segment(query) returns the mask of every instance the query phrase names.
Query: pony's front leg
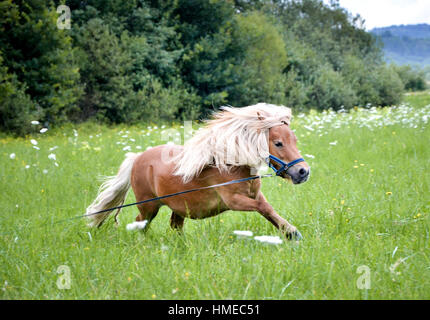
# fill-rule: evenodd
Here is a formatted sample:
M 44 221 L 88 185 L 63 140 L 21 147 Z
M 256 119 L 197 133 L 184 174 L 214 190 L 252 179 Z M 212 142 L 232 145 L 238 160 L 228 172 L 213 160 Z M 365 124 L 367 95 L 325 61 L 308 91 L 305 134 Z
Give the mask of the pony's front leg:
M 256 211 L 258 212 L 269 221 L 283 233 L 285 234 L 288 239 L 292 239 L 299 240 L 303 238 L 297 228 L 289 223 L 279 215 L 267 201 L 264 196 L 260 191 L 255 199 L 249 198 L 248 196 L 241 194 L 228 194 L 223 197 L 224 201 L 230 209 L 240 211 Z
M 273 208 L 268 202 L 262 192 L 260 191 L 257 196 L 256 201 L 258 201 L 260 205 L 260 210 L 256 210 L 260 213 L 286 235 L 288 239 L 301 240 L 302 236 L 295 226 L 292 225 L 287 221 L 280 216 L 276 212 Z M 276 222 L 272 222 L 271 218 L 272 219 Z

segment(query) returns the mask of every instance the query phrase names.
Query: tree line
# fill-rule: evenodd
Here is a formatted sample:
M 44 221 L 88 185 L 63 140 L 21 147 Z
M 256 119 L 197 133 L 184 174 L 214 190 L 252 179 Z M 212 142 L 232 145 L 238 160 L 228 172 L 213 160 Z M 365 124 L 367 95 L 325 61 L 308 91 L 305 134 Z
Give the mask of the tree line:
M 344 109 L 371 104 L 379 106 L 398 104 L 409 80 L 403 78 L 408 73 L 384 62 L 380 43 L 364 29 L 361 17 L 352 15 L 340 6 L 337 0 L 325 5 L 321 0 L 126 0 L 78 0 L 56 1 L 32 0 L 0 0 L 0 127 L 2 131 L 24 134 L 29 132 L 31 120 L 38 120 L 46 126 L 58 125 L 67 121 L 79 122 L 91 120 L 113 124 L 118 123 L 156 122 L 203 118 L 222 105 L 244 106 L 263 101 L 288 106 L 300 111 L 311 109 Z M 58 28 L 57 23 L 60 16 L 56 9 L 63 3 L 71 10 L 71 29 Z

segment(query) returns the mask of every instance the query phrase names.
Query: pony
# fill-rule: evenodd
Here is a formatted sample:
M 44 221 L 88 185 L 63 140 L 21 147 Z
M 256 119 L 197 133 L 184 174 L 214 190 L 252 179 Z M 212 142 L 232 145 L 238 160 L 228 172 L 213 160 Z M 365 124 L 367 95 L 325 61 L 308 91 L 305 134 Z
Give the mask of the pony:
M 254 105 L 240 108 L 223 107 L 213 115 L 195 135 L 182 146 L 169 144 L 157 146 L 140 153 L 128 153 L 116 176 L 108 177 L 99 189 L 97 197 L 86 211 L 92 227 L 99 227 L 114 210 L 92 215 L 93 213 L 122 205 L 131 186 L 137 202 L 187 190 L 219 184 L 238 179 L 245 179 L 254 176 L 265 163 L 275 170 L 277 176 L 290 181 L 294 184 L 306 183 L 310 175 L 310 168 L 301 156 L 297 148 L 297 138 L 290 127 L 291 109 L 284 106 L 262 103 Z M 170 226 L 175 229 L 182 230 L 185 218 L 202 219 L 217 215 L 227 210 L 240 211 L 257 211 L 277 228 L 289 239 L 302 239 L 301 235 L 297 228 L 280 216 L 270 205 L 261 191 L 261 179 L 255 179 L 233 184 L 202 190 L 137 205 L 139 212 L 136 218 L 137 222 L 146 221 L 146 229 L 157 214 L 161 206 L 167 205 L 171 210 Z M 114 218 L 120 213 L 119 208 Z

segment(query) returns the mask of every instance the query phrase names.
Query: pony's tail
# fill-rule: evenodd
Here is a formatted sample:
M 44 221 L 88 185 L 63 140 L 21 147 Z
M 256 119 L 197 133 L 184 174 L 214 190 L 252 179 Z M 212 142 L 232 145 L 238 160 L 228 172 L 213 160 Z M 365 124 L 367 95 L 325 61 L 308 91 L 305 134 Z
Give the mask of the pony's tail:
M 99 189 L 97 197 L 91 205 L 87 209 L 86 213 L 91 221 L 88 225 L 91 227 L 99 227 L 114 210 L 112 210 L 98 214 L 90 214 L 122 205 L 124 202 L 130 187 L 130 180 L 132 168 L 135 160 L 139 154 L 133 153 L 127 153 L 126 158 L 120 166 L 118 174 L 114 176 L 107 177 Z M 117 214 L 119 213 L 120 209 L 119 209 Z

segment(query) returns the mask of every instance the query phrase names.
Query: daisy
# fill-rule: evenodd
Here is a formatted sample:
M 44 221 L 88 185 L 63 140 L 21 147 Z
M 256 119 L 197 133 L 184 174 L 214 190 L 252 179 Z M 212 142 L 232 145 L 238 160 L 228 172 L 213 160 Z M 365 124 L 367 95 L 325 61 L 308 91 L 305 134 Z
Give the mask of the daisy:
M 257 236 L 253 238 L 258 241 L 263 243 L 274 244 L 281 244 L 283 243 L 282 239 L 278 236 Z
M 241 231 L 235 230 L 233 233 L 238 236 L 251 237 L 253 236 L 253 232 L 251 231 Z

